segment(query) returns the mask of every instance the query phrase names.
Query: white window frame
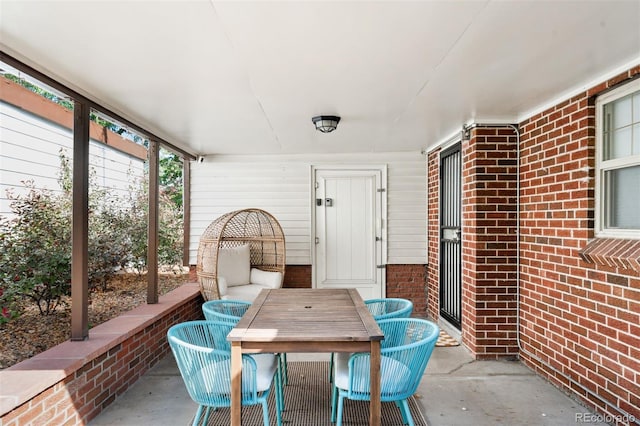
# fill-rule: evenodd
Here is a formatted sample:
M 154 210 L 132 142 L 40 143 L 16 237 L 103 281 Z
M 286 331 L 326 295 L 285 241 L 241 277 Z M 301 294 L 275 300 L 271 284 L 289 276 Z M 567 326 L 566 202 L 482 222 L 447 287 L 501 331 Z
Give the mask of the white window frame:
M 604 161 L 602 158 L 604 150 L 603 131 L 603 113 L 605 105 L 630 94 L 640 90 L 640 78 L 598 97 L 596 101 L 596 122 L 595 126 L 596 134 L 595 166 L 596 164 L 595 183 L 595 237 L 606 238 L 640 239 L 640 229 L 621 229 L 605 228 L 604 220 L 606 203 L 603 201 L 606 194 L 604 188 L 605 181 L 604 176 L 605 172 L 608 171 L 631 166 L 640 166 L 640 155 L 635 155 L 627 157 Z

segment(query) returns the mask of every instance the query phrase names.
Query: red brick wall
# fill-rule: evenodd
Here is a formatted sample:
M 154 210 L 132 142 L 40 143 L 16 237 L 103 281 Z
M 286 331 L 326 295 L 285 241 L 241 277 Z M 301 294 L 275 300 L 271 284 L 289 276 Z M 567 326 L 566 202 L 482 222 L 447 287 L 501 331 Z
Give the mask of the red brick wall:
M 202 297 L 193 297 L 156 321 L 90 361 L 82 367 L 35 397 L 2 416 L 0 423 L 5 426 L 33 425 L 83 425 L 94 418 L 120 395 L 124 392 L 150 368 L 167 355 L 170 351 L 166 336 L 169 327 L 177 323 L 202 317 L 201 306 L 203 302 Z
M 413 311 L 412 315 L 418 317 L 427 317 L 426 306 L 427 308 L 426 297 L 427 288 L 426 283 L 426 265 L 410 265 L 404 264 L 400 265 L 390 264 L 386 268 L 386 278 L 387 282 L 386 291 L 386 297 L 393 298 L 404 298 L 412 301 L 413 305 Z
M 532 117 L 521 124 L 521 342 L 524 349 L 520 355 L 526 363 L 556 384 L 590 402 L 601 411 L 613 415 L 620 415 L 584 389 L 597 394 L 640 419 L 640 274 L 635 271 L 583 262 L 579 253 L 594 235 L 595 95 L 612 86 L 640 73 L 640 67 L 631 70 Z
M 517 183 L 517 138 L 513 128 L 479 128 L 472 130 L 470 140 L 462 143 L 462 341 L 478 359 L 517 354 L 516 326 L 517 310 L 516 296 L 517 244 L 516 230 L 517 220 L 516 205 Z
M 311 265 L 286 265 L 284 281 L 283 287 L 288 288 L 312 288 L 312 269 Z
M 427 309 L 428 317 L 435 320 L 439 319 L 439 219 L 440 202 L 439 199 L 439 156 L 440 150 L 436 150 L 428 154 L 427 172 L 428 180 L 427 196 L 428 204 L 427 208 L 428 228 L 428 246 L 427 255 L 428 259 L 427 270 L 427 289 L 428 304 Z

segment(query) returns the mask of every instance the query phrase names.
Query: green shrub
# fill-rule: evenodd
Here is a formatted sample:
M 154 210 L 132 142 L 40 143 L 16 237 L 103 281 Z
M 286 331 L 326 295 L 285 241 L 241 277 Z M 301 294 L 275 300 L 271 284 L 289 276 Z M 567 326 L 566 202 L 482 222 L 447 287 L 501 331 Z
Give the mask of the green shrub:
M 0 248 L 4 267 L 0 273 L 3 290 L 3 308 L 11 309 L 14 316 L 18 314 L 18 297 L 25 297 L 35 303 L 42 314 L 49 314 L 60 304 L 62 296 L 69 294 L 70 288 L 70 259 L 71 223 L 70 210 L 66 208 L 63 198 L 49 191 L 36 189 L 31 180 L 24 183 L 28 190 L 26 195 L 16 196 L 8 192 L 14 217 L 0 219 L 0 233 L 2 237 Z
M 29 300 L 37 305 L 40 313 L 46 315 L 55 310 L 70 293 L 71 271 L 71 211 L 72 201 L 70 164 L 65 155 L 60 154 L 61 164 L 59 182 L 62 191 L 58 193 L 36 188 L 32 181 L 23 182 L 28 191 L 25 195 L 16 195 L 11 191 L 7 192 L 13 214 L 10 218 L 0 217 L 0 257 L 3 267 L 0 271 L 0 322 L 5 322 L 19 315 L 23 300 Z M 89 288 L 106 289 L 109 278 L 122 268 L 134 268 L 143 273 L 147 266 L 147 208 L 148 191 L 145 179 L 134 180 L 127 200 L 116 197 L 111 190 L 98 187 L 93 170 L 90 176 L 89 207 L 88 261 Z M 183 228 L 181 207 L 176 205 L 168 194 L 161 192 L 159 200 L 160 215 L 159 244 L 159 264 L 173 266 L 182 264 Z

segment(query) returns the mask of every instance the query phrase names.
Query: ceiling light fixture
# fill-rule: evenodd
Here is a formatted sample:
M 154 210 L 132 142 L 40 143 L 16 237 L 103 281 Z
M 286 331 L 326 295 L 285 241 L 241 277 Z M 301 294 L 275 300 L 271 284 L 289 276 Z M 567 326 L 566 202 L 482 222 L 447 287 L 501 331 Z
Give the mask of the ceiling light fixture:
M 312 117 L 312 121 L 315 125 L 316 129 L 324 133 L 329 133 L 335 130 L 341 118 L 338 116 L 326 116 L 323 115 L 319 116 Z

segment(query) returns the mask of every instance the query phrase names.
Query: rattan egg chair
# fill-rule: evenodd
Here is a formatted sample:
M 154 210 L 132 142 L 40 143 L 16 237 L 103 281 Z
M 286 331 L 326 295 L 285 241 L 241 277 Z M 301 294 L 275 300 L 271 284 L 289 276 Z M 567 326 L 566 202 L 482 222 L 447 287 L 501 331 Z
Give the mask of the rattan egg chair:
M 218 266 L 218 256 L 220 249 L 241 247 L 247 243 L 250 247 L 250 259 L 251 267 L 260 269 L 264 271 L 280 272 L 284 278 L 285 266 L 285 240 L 283 231 L 278 221 L 269 213 L 261 209 L 251 208 L 227 213 L 214 220 L 206 229 L 200 238 L 197 259 L 197 274 L 201 292 L 205 300 L 213 300 L 220 299 L 217 274 Z

